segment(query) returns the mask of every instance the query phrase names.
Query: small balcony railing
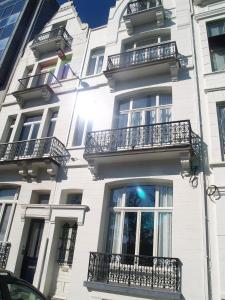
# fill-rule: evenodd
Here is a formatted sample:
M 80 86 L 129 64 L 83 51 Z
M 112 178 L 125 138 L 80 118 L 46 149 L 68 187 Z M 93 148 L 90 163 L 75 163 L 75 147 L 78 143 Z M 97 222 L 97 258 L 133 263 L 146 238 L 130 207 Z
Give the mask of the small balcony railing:
M 9 143 L 4 143 L 0 144 L 0 163 L 11 162 L 20 160 L 45 159 L 50 159 L 60 166 L 65 166 L 70 156 L 69 153 L 65 147 L 57 138 L 53 137 L 48 137 L 46 138 L 36 139 L 30 140 L 20 141 Z
M 161 61 L 173 58 L 178 59 L 178 52 L 176 44 L 176 42 L 169 42 L 167 43 L 159 44 L 152 46 L 135 50 L 130 51 L 114 55 L 108 57 L 107 71 L 117 70 L 118 69 L 127 68 L 133 66 L 141 65 L 146 63 L 157 62 L 161 62 Z
M 36 46 L 36 45 L 46 43 L 52 40 L 58 39 L 62 38 L 66 43 L 69 47 L 71 46 L 73 38 L 72 40 L 72 38 L 64 27 L 61 27 L 57 28 L 48 32 L 37 35 L 36 35 L 34 39 L 31 47 Z
M 87 282 L 103 282 L 109 284 L 116 284 L 128 286 L 149 288 L 152 289 L 161 289 L 173 292 L 181 292 L 181 274 L 182 264 L 180 260 L 176 258 L 155 257 L 147 256 L 130 255 L 120 254 L 105 254 L 94 252 L 90 252 Z
M 20 79 L 19 78 L 20 87 L 19 85 L 19 90 L 25 90 L 30 88 L 34 88 L 41 87 L 44 85 L 48 85 L 50 86 L 56 84 L 60 84 L 59 80 L 57 78 L 53 73 L 49 71 L 50 72 L 45 72 L 37 74 Z
M 89 132 L 87 135 L 85 150 L 85 155 L 103 153 L 107 153 L 120 151 L 139 150 L 144 149 L 159 148 L 186 146 L 191 146 L 192 142 L 193 134 L 192 135 L 191 125 L 189 120 L 161 123 L 154 124 L 141 126 L 130 127 L 108 130 Z
M 135 14 L 148 9 L 156 8 L 162 5 L 162 4 L 161 0 L 137 0 L 139 1 L 134 1 L 129 3 L 127 7 L 127 15 Z
M 10 250 L 11 244 L 7 242 L 0 242 L 0 268 L 1 268 L 5 269 L 7 264 L 9 254 Z

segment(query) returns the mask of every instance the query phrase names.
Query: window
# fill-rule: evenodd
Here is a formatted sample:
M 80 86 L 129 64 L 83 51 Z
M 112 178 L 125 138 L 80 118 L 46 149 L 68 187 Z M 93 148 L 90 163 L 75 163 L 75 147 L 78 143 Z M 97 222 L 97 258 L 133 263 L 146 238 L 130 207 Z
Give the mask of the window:
M 103 64 L 104 57 L 104 53 L 105 49 L 103 48 L 97 48 L 99 49 L 92 50 L 91 53 L 89 62 L 87 71 L 87 75 L 93 75 L 101 73 Z
M 58 116 L 58 111 L 52 111 L 51 114 L 50 118 L 49 125 L 47 133 L 47 137 L 53 137 L 56 124 L 56 123 Z
M 85 144 L 86 136 L 86 134 L 92 130 L 92 121 L 88 120 L 85 119 L 87 118 L 80 116 L 82 115 L 78 115 L 76 120 L 75 131 L 73 141 L 73 146 L 81 146 Z
M 38 197 L 38 204 L 48 204 L 49 202 L 50 194 L 39 194 Z
M 70 64 L 71 64 L 71 56 L 67 56 L 63 59 L 62 59 L 59 72 L 58 78 L 61 80 L 69 78 L 71 78 L 73 74 L 72 71 Z
M 16 188 L 2 188 L 4 189 L 0 189 L 0 241 L 7 241 L 8 236 L 9 234 L 11 223 L 13 216 L 15 208 L 17 196 L 18 194 L 18 189 Z
M 41 122 L 42 116 L 41 114 L 37 114 L 39 115 L 28 116 L 25 118 L 21 132 L 19 140 L 21 141 L 25 140 L 36 139 L 38 134 L 39 129 Z
M 13 282 L 13 283 L 8 284 L 8 287 L 10 298 L 12 300 L 30 299 L 35 300 L 45 300 L 45 298 L 40 295 L 35 291 L 29 287 L 24 284 L 20 283 Z
M 110 214 L 107 247 L 107 253 L 134 255 L 158 256 L 167 257 L 171 257 L 172 217 L 172 187 L 166 186 L 142 185 L 135 185 L 112 190 L 110 205 Z
M 225 70 L 225 18 L 224 20 L 220 20 L 213 22 L 208 23 L 207 26 L 208 36 L 209 48 L 211 57 L 212 71 L 218 71 Z
M 117 127 L 120 128 L 127 127 L 144 125 L 148 125 L 156 123 L 170 122 L 172 119 L 172 111 L 171 113 L 172 105 L 172 99 L 171 95 L 165 94 L 157 94 L 155 95 L 143 96 L 133 98 L 123 101 L 119 102 L 118 113 L 118 120 Z
M 6 136 L 5 143 L 8 143 L 10 141 L 14 127 L 16 119 L 15 117 L 10 117 L 8 121 L 7 127 L 8 131 Z
M 58 258 L 57 260 L 59 264 L 67 265 L 71 266 L 72 265 L 74 253 L 76 236 L 77 232 L 77 225 L 76 223 L 72 224 L 66 223 L 62 226 L 60 239 L 59 241 Z
M 225 157 L 225 105 L 221 105 L 223 106 L 218 106 L 218 116 L 219 128 L 221 140 L 221 146 L 223 157 Z
M 67 199 L 67 204 L 73 204 L 77 205 L 81 204 L 82 198 L 82 193 L 74 193 L 72 194 L 68 194 Z

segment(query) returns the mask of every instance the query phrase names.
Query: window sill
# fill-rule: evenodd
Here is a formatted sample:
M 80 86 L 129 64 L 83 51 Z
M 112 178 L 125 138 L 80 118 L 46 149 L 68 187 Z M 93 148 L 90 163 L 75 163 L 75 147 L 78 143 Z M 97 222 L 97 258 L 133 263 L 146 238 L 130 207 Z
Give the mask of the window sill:
M 67 148 L 67 150 L 84 150 L 85 148 L 85 146 L 83 145 L 79 146 L 72 146 Z
M 85 76 L 81 78 L 83 79 L 87 79 L 91 78 L 100 77 L 105 74 L 102 72 L 98 74 L 88 75 Z
M 132 297 L 133 296 L 146 298 L 153 299 L 164 299 L 179 300 L 183 299 L 183 297 L 181 293 L 163 290 L 146 288 L 147 287 L 133 287 L 125 286 L 114 284 L 109 284 L 97 282 L 90 282 L 84 281 L 84 286 L 88 288 L 87 289 L 91 291 L 93 290 L 103 292 L 108 292 L 108 293 L 124 295 Z
M 210 73 L 205 73 L 204 76 L 210 76 L 216 74 L 221 74 L 225 73 L 225 68 L 224 70 L 216 71 L 208 72 Z

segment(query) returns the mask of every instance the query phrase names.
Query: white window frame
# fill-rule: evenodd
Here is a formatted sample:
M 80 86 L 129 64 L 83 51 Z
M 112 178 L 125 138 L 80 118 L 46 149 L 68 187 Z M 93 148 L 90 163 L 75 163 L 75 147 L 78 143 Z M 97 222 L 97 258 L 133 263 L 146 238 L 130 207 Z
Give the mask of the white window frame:
M 77 124 L 78 120 L 81 116 L 78 114 L 75 121 L 75 128 L 72 141 L 72 147 L 77 148 L 83 148 L 85 145 L 85 143 L 88 131 L 87 133 L 87 131 L 89 124 L 93 122 L 90 120 L 85 119 L 84 122 L 84 126 L 82 138 L 82 142 L 78 145 L 75 145 L 74 143 L 76 131 L 79 130 L 79 126 L 77 129 Z
M 125 198 L 126 194 L 125 191 L 126 187 L 125 186 L 123 196 L 122 198 L 121 207 L 110 207 L 110 213 L 120 213 L 121 215 L 118 236 L 120 236 L 118 244 L 119 253 L 114 254 L 122 254 L 123 239 L 124 229 L 124 221 L 126 212 L 133 212 L 137 213 L 136 233 L 135 250 L 134 255 L 139 255 L 140 240 L 141 222 L 141 213 L 146 212 L 150 212 L 154 213 L 154 226 L 153 249 L 153 256 L 158 256 L 158 251 L 159 231 L 158 233 L 159 225 L 159 213 L 171 213 L 171 219 L 172 221 L 173 210 L 173 203 L 171 207 L 159 207 L 159 191 L 160 187 L 168 187 L 172 188 L 172 186 L 166 185 L 151 185 L 155 187 L 155 207 L 125 207 Z M 172 241 L 172 222 L 171 223 L 171 243 Z M 172 249 L 169 249 L 170 257 L 172 253 Z M 149 185 L 144 183 L 139 186 L 144 186 Z M 115 188 L 111 190 L 111 196 L 113 191 Z M 136 185 L 130 185 L 131 187 Z M 172 200 L 173 202 L 173 197 Z
M 140 125 L 145 125 L 145 112 L 150 111 L 155 111 L 155 116 L 156 122 L 154 123 L 160 123 L 160 111 L 163 109 L 170 109 L 171 113 L 171 120 L 169 121 L 172 121 L 172 105 L 174 104 L 160 105 L 159 104 L 160 96 L 164 94 L 162 94 L 153 94 L 152 93 L 152 96 L 156 96 L 156 106 L 154 106 L 139 108 L 133 109 L 133 104 L 134 100 L 138 99 L 139 97 L 132 97 L 128 99 L 126 99 L 130 101 L 129 108 L 128 110 L 119 111 L 119 105 L 121 102 L 122 101 L 119 102 L 117 111 L 118 117 L 121 115 L 128 115 L 127 127 L 133 126 L 131 124 L 132 113 L 137 112 L 141 113 L 142 124 Z M 151 94 L 150 94 L 148 95 L 141 96 L 140 95 L 140 99 L 145 97 L 148 98 Z M 169 96 L 170 94 L 165 94 Z M 171 99 L 172 99 L 172 95 L 171 95 Z
M 1 241 L 0 242 L 7 242 L 8 240 L 9 234 L 11 227 L 13 217 L 17 203 L 18 195 L 19 197 L 19 189 L 17 189 L 17 192 L 16 192 L 13 200 L 1 199 L 0 202 L 1 206 L 2 205 L 0 209 L 0 223 L 1 225 L 3 215 L 5 210 L 6 205 L 12 205 L 10 213 L 6 230 L 4 237 L 5 238 Z M 0 188 L 0 190 L 16 189 L 17 188 L 10 187 L 6 187 L 4 188 Z
M 86 74 L 86 76 L 92 76 L 97 75 L 102 73 L 102 68 L 100 72 L 97 72 L 99 65 L 100 58 L 104 57 L 103 58 L 102 66 L 103 67 L 105 52 L 105 48 L 104 47 L 100 47 L 100 48 L 93 49 L 91 50 L 88 64 Z M 94 72 L 90 74 L 89 73 L 89 69 L 91 64 L 91 60 L 93 59 L 96 58 L 95 66 L 94 68 Z M 94 53 L 98 51 L 102 50 L 102 53 L 98 54 L 100 53 L 94 54 Z

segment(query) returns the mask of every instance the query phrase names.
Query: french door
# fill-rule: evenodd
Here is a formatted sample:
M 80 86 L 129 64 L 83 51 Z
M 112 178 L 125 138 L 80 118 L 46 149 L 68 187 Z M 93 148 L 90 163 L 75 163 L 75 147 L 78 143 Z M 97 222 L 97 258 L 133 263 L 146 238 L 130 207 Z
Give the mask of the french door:
M 34 155 L 36 150 L 35 147 L 36 141 L 41 123 L 42 115 L 36 115 L 32 116 L 28 116 L 24 121 L 21 131 L 19 139 L 20 143 L 17 149 L 17 155 L 20 156 L 29 156 Z
M 118 131 L 117 138 L 119 142 L 118 144 L 120 148 L 127 147 L 131 147 L 135 148 L 148 146 L 151 145 L 156 145 L 169 142 L 171 139 L 171 130 L 168 124 L 163 125 L 163 123 L 170 122 L 172 118 L 171 107 L 172 109 L 172 100 L 171 95 L 153 95 L 141 97 L 134 98 L 123 102 L 119 105 L 118 128 L 125 128 Z M 157 123 L 161 125 L 151 126 Z

